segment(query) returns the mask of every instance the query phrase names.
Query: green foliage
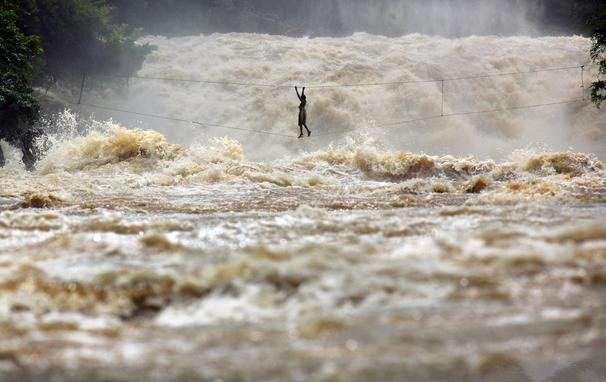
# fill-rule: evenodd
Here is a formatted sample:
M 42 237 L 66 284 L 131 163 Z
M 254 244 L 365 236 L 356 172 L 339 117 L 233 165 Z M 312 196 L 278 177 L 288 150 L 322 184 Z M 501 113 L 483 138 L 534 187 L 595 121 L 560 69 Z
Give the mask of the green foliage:
M 1 1 L 0 6 L 0 138 L 14 141 L 23 129 L 18 129 L 21 124 L 31 124 L 37 119 L 39 108 L 38 102 L 33 95 L 31 84 L 34 73 L 34 64 L 42 52 L 39 38 L 35 36 L 26 36 L 17 26 L 17 16 L 9 1 Z
M 151 51 L 150 45 L 139 46 L 134 43 L 140 32 L 124 24 L 113 24 L 112 19 L 113 8 L 104 0 L 20 0 L 21 17 L 19 23 L 21 27 L 26 33 L 40 35 L 45 54 L 41 73 L 50 78 L 67 80 L 79 78 L 82 72 L 93 74 L 109 74 L 128 75 L 139 69 L 146 54 Z
M 146 54 L 152 49 L 148 46 L 139 46 L 134 44 L 139 32 L 123 24 L 112 24 L 113 8 L 104 0 L 0 0 L 0 138 L 21 148 L 24 162 L 28 168 L 32 168 L 38 154 L 35 144 L 36 139 L 42 132 L 33 126 L 39 114 L 39 104 L 33 93 L 32 86 L 45 80 L 69 82 L 81 77 L 81 73 L 129 75 L 140 67 Z M 0 167 L 4 160 L 0 150 Z
M 602 10 L 597 16 L 593 18 L 590 24 L 593 30 L 592 35 L 592 46 L 590 54 L 592 59 L 598 66 L 598 73 L 599 79 L 591 85 L 591 96 L 592 100 L 597 106 L 599 108 L 602 102 L 606 102 L 606 80 L 602 79 L 606 74 L 606 6 Z

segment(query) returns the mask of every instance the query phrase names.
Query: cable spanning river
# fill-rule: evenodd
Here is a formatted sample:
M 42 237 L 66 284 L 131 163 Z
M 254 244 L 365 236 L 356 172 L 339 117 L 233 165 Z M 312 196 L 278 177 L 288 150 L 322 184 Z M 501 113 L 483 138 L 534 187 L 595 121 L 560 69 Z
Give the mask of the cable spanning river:
M 583 101 L 533 109 L 434 119 L 387 129 L 378 125 L 441 114 L 441 83 L 308 89 L 308 123 L 317 138 L 301 139 L 264 135 L 258 130 L 297 137 L 297 100 L 294 90 L 137 79 L 126 82 L 90 79 L 83 103 L 258 131 L 229 131 L 87 108 L 63 111 L 49 121 L 53 144 L 34 172 L 26 173 L 15 150 L 2 143 L 9 164 L 0 170 L 0 380 L 295 381 L 544 381 L 559 372 L 567 380 L 599 381 L 606 373 L 606 188 L 604 112 Z M 145 38 L 159 48 L 149 56 L 138 76 L 253 83 L 314 85 L 413 81 L 430 78 L 453 78 L 582 65 L 588 61 L 589 40 L 579 37 L 526 38 L 475 37 L 451 39 L 414 35 L 390 38 L 359 34 L 344 38 L 297 39 L 254 34 L 217 34 L 183 38 Z M 446 82 L 445 113 L 459 113 L 583 99 L 579 68 Z M 584 81 L 591 80 L 594 69 L 587 65 Z M 56 100 L 74 95 L 55 91 Z

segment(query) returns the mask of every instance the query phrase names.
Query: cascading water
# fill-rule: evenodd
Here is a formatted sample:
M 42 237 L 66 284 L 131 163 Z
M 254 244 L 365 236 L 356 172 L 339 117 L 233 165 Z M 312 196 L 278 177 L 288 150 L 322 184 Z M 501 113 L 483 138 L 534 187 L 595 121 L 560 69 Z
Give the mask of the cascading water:
M 99 90 L 102 84 L 91 79 L 92 92 L 85 94 L 85 101 L 93 104 L 195 121 L 226 125 L 247 130 L 242 132 L 218 128 L 191 125 L 93 109 L 97 115 L 112 117 L 131 124 L 144 119 L 144 125 L 161 132 L 170 140 L 181 143 L 212 136 L 230 136 L 244 143 L 245 153 L 252 158 L 275 159 L 285 154 L 324 148 L 327 142 L 342 140 L 342 136 L 363 134 L 372 137 L 394 149 L 434 154 L 471 155 L 501 159 L 513 151 L 536 143 L 546 145 L 553 150 L 576 150 L 604 156 L 606 148 L 604 135 L 597 132 L 602 114 L 589 103 L 576 103 L 464 116 L 460 115 L 386 127 L 380 125 L 401 121 L 440 116 L 442 95 L 440 79 L 448 79 L 489 75 L 490 77 L 449 81 L 444 82 L 444 113 L 451 114 L 510 108 L 582 99 L 581 68 L 588 60 L 589 40 L 581 37 L 510 38 L 478 37 L 450 39 L 418 35 L 390 38 L 359 34 L 344 38 L 297 39 L 277 36 L 245 34 L 216 34 L 208 36 L 175 38 L 151 37 L 145 41 L 158 46 L 136 78 L 130 79 L 128 87 L 115 85 L 105 90 Z M 325 85 L 412 82 L 403 84 L 309 89 L 309 121 L 316 134 L 332 133 L 330 137 L 300 142 L 249 131 L 270 131 L 275 133 L 297 135 L 297 101 L 294 89 L 152 80 L 156 78 L 279 85 Z M 570 69 L 525 73 L 530 71 L 561 67 Z M 434 78 L 437 82 L 413 83 Z M 585 80 L 589 78 L 591 68 L 588 64 Z M 521 73 L 491 77 L 500 73 Z
M 520 381 L 542 380 L 564 367 L 570 375 L 603 376 L 606 315 L 604 308 L 606 177 L 603 160 L 606 146 L 603 113 L 587 102 L 430 119 L 386 128 L 386 123 L 441 115 L 441 82 L 356 87 L 312 88 L 313 84 L 353 84 L 451 78 L 583 65 L 590 42 L 583 37 L 471 37 L 452 39 L 413 34 L 395 38 L 358 33 L 344 38 L 296 38 L 249 34 L 219 34 L 180 38 L 146 37 L 159 48 L 148 57 L 138 76 L 248 83 L 308 85 L 308 124 L 318 138 L 297 140 L 297 101 L 294 89 L 210 84 L 131 78 L 128 84 L 90 79 L 82 103 L 253 130 L 241 131 L 194 125 L 86 107 L 64 112 L 54 120 L 53 146 L 31 174 L 19 165 L 17 151 L 2 145 L 9 162 L 0 174 L 0 379 L 18 380 L 33 375 L 55 380 L 364 381 L 491 380 L 506 375 Z M 444 82 L 445 115 L 582 99 L 579 67 L 571 69 Z M 260 130 L 293 137 L 270 136 Z

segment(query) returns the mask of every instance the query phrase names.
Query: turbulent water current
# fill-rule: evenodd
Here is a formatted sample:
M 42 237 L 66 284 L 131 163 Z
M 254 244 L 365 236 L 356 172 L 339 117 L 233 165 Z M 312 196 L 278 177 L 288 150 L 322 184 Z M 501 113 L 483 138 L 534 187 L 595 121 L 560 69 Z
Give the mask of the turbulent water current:
M 0 170 L 0 380 L 115 381 L 603 381 L 606 374 L 606 174 L 606 115 L 584 99 L 580 66 L 588 61 L 589 40 L 581 37 L 472 37 L 452 39 L 414 35 L 392 38 L 358 34 L 343 38 L 293 38 L 247 34 L 219 34 L 180 38 L 146 37 L 156 47 L 135 79 L 123 80 L 88 78 L 80 107 L 71 106 L 48 121 L 52 144 L 33 172 L 25 171 L 16 150 L 1 142 L 8 164 Z M 298 101 L 293 88 L 243 85 L 307 85 L 309 138 L 296 140 Z M 64 90 L 49 91 L 49 98 L 73 100 L 80 95 Z M 312 85 L 374 84 L 387 82 L 415 82 L 373 86 L 317 87 Z M 206 125 L 150 118 L 141 114 L 165 116 Z M 586 86 L 596 70 L 588 64 L 583 74 Z M 168 80 L 198 80 L 239 83 L 230 85 Z M 90 105 L 141 113 L 135 115 Z

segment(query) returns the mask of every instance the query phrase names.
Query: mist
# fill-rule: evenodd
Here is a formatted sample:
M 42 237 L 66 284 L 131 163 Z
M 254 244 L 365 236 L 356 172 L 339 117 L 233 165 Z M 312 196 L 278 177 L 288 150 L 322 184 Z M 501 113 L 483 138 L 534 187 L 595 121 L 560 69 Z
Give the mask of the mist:
M 417 33 L 447 37 L 460 37 L 474 35 L 537 35 L 582 34 L 587 32 L 586 20 L 598 7 L 598 1 L 528 0 L 374 0 L 207 0 L 197 1 L 185 0 L 133 1 L 113 0 L 120 9 L 121 20 L 144 28 L 148 34 L 179 35 L 237 32 L 263 33 L 292 36 L 318 36 L 335 37 L 360 32 L 389 36 L 399 36 L 412 33 Z
M 473 156 L 503 160 L 516 150 L 541 147 L 553 150 L 580 150 L 604 157 L 606 150 L 599 114 L 592 105 L 566 104 L 544 108 L 425 120 L 395 130 L 381 129 L 380 124 L 405 120 L 431 118 L 443 112 L 456 114 L 486 110 L 513 108 L 545 103 L 577 101 L 583 97 L 580 66 L 589 62 L 589 39 L 579 36 L 532 36 L 547 33 L 547 14 L 556 25 L 559 2 L 508 0 L 424 0 L 379 0 L 372 2 L 357 0 L 304 1 L 244 0 L 198 2 L 175 0 L 144 3 L 135 1 L 127 4 L 127 16 L 145 20 L 152 27 L 141 41 L 159 47 L 148 56 L 138 76 L 190 80 L 194 83 L 131 78 L 130 82 L 88 78 L 83 101 L 102 108 L 80 107 L 78 112 L 99 119 L 111 118 L 126 126 L 157 130 L 170 141 L 186 145 L 216 137 L 230 137 L 242 142 L 245 153 L 254 160 L 270 160 L 323 148 L 329 142 L 343 142 L 343 138 L 364 136 L 392 149 L 441 155 Z M 291 85 L 340 84 L 410 81 L 520 72 L 555 67 L 571 67 L 562 71 L 446 82 L 443 98 L 439 82 L 407 85 L 316 90 L 310 91 L 310 120 L 317 133 L 337 133 L 327 139 L 312 139 L 309 143 L 267 138 L 257 131 L 296 135 L 296 98 Z M 280 89 L 202 84 L 194 81 L 209 79 L 228 82 L 289 85 Z M 237 127 L 231 130 L 139 116 L 138 113 Z M 588 82 L 596 72 L 588 66 L 584 75 Z
M 109 0 L 16 0 L 0 3 L 31 4 L 45 9 L 25 20 L 44 27 L 39 36 L 56 69 L 41 72 L 49 79 L 40 86 L 13 79 L 28 76 L 35 59 L 21 60 L 25 44 L 35 51 L 37 38 L 18 33 L 13 12 L 0 9 L 0 63 L 0 70 L 0 101 L 15 97 L 24 117 L 36 108 L 30 92 L 43 99 L 44 114 L 32 129 L 23 129 L 19 114 L 9 120 L 17 134 L 4 134 L 3 116 L 10 107 L 0 107 L 0 144 L 7 160 L 0 168 L 0 381 L 112 381 L 367 382 L 604 380 L 606 361 L 606 113 L 591 102 L 602 74 L 583 23 L 598 0 Z M 110 23 L 105 4 L 117 6 Z
M 589 40 L 582 37 L 503 37 L 479 36 L 452 39 L 415 34 L 394 38 L 361 33 L 339 38 L 298 38 L 239 33 L 174 38 L 150 37 L 143 40 L 159 47 L 149 57 L 139 75 L 143 78 L 132 78 L 128 85 L 90 82 L 90 89 L 83 97 L 83 103 L 193 121 L 236 127 L 241 131 L 170 121 L 84 107 L 83 112 L 94 112 L 97 118 L 112 118 L 129 126 L 153 129 L 162 133 L 169 141 L 184 144 L 216 137 L 229 137 L 242 143 L 246 157 L 258 160 L 272 160 L 322 148 L 331 142 L 338 144 L 349 138 L 367 137 L 392 149 L 441 155 L 474 156 L 482 158 L 505 159 L 514 151 L 531 147 L 565 151 L 570 148 L 605 156 L 604 133 L 599 128 L 600 114 L 593 105 L 570 102 L 582 98 L 580 65 L 588 58 Z M 334 84 L 335 88 L 308 88 L 309 108 L 308 123 L 316 135 L 335 134 L 302 142 L 295 139 L 297 134 L 297 97 L 291 85 L 309 85 Z M 337 85 L 422 80 L 517 72 L 557 66 L 570 68 L 565 70 L 444 82 L 444 113 L 458 116 L 440 118 L 442 96 L 440 82 L 414 83 L 383 86 L 342 87 Z M 164 78 L 286 85 L 280 88 L 198 83 L 148 79 Z M 466 116 L 460 113 L 513 108 L 553 102 L 565 104 L 521 110 L 514 110 Z M 423 120 L 383 129 L 382 124 L 415 119 Z M 265 136 L 265 131 L 290 137 Z

